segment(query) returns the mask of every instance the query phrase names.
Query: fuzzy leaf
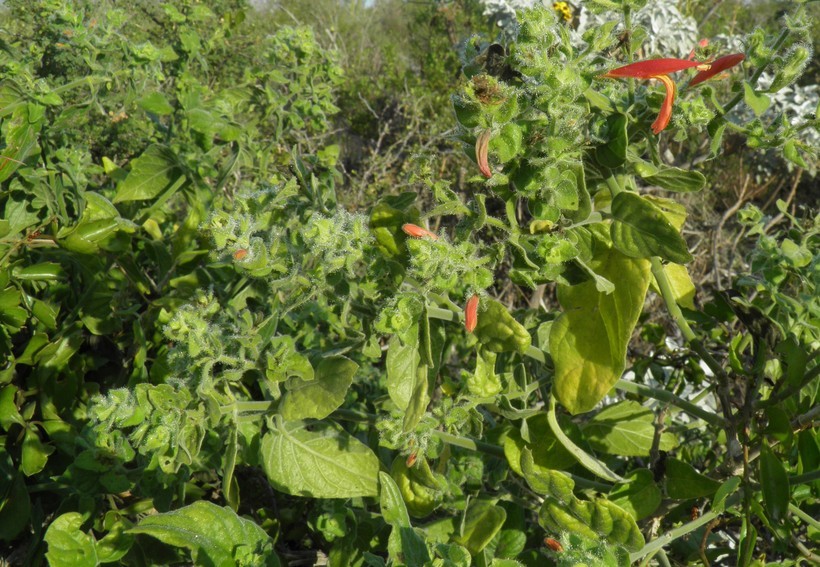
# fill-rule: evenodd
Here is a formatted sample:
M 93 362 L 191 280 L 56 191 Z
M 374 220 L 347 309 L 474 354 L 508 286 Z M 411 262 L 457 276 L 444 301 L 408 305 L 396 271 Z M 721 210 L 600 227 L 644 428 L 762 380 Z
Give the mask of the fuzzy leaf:
M 593 448 L 611 454 L 625 456 L 649 456 L 655 432 L 654 421 L 654 413 L 650 410 L 633 401 L 626 400 L 605 408 L 586 424 L 583 429 L 585 437 Z M 670 434 L 661 435 L 660 450 L 669 451 L 677 445 L 674 436 Z
M 626 348 L 643 305 L 650 278 L 650 265 L 648 260 L 628 258 L 614 249 L 608 249 L 590 264 L 595 272 L 616 284 L 615 290 L 609 294 L 598 291 L 593 280 L 573 286 L 559 285 L 558 298 L 564 311 L 553 324 L 550 335 L 550 350 L 555 366 L 553 390 L 559 402 L 573 414 L 589 411 L 605 396 L 620 377 L 625 367 Z
M 669 221 L 660 209 L 649 201 L 634 193 L 622 192 L 615 196 L 612 202 L 612 210 L 613 221 L 610 229 L 613 243 L 617 249 L 628 256 L 635 258 L 648 258 L 654 255 L 679 264 L 686 263 L 692 259 L 685 242 L 678 231 Z
M 238 565 L 257 565 L 269 567 L 279 567 L 280 562 L 273 550 L 273 542 L 268 534 L 254 522 L 241 517 L 228 507 L 221 507 L 206 501 L 199 501 L 188 506 L 169 512 L 146 517 L 135 527 L 129 533 L 149 535 L 169 545 L 190 549 L 197 565 L 220 567 L 230 567 Z
M 379 469 L 379 462 L 375 454 L 366 446 L 337 426 L 324 423 L 291 422 L 279 425 L 263 436 L 261 447 L 262 464 L 269 479 L 276 489 L 288 494 L 318 498 L 348 498 L 358 496 L 375 496 L 378 492 L 377 476 Z
M 705 497 L 715 493 L 720 486 L 719 482 L 704 475 L 698 472 L 689 464 L 683 461 L 669 457 L 666 461 L 666 486 L 667 494 L 670 498 L 682 500 Z
M 339 407 L 343 403 L 348 389 L 352 383 L 353 377 L 359 365 L 341 355 L 322 359 L 315 371 L 314 380 L 306 381 L 297 378 L 284 394 L 279 410 L 283 418 L 287 421 L 295 421 L 303 419 L 323 419 Z
M 145 150 L 142 155 L 131 161 L 131 169 L 126 178 L 118 184 L 114 203 L 120 202 L 151 199 L 159 195 L 175 184 L 183 173 L 178 164 L 176 156 L 172 150 L 160 145 L 152 145 Z

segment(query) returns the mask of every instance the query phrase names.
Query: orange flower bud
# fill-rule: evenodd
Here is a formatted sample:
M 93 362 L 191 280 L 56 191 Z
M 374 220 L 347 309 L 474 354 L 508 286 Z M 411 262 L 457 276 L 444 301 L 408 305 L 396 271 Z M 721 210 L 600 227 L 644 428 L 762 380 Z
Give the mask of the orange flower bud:
M 409 468 L 413 467 L 417 459 L 417 453 L 414 452 L 409 455 L 408 456 L 406 460 L 406 467 Z
M 544 539 L 544 544 L 551 550 L 557 553 L 563 551 L 562 545 L 556 540 L 552 538 L 548 537 Z
M 492 172 L 489 165 L 488 158 L 488 150 L 489 142 L 492 132 L 490 128 L 482 132 L 478 137 L 476 143 L 476 157 L 480 172 L 485 178 L 492 178 Z
M 465 308 L 465 327 L 468 333 L 472 333 L 476 327 L 477 323 L 479 300 L 479 296 L 475 293 L 467 302 Z
M 237 261 L 240 261 L 244 259 L 248 254 L 248 250 L 246 249 L 240 248 L 233 253 L 233 259 Z
M 401 226 L 404 233 L 408 235 L 415 238 L 422 238 L 426 237 L 435 240 L 439 239 L 437 235 L 423 228 L 411 223 L 407 223 Z

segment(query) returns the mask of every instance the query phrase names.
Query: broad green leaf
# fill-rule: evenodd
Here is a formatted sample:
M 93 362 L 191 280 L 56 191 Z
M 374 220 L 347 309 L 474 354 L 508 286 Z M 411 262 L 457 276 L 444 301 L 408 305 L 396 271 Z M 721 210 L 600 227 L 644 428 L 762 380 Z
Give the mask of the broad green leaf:
M 681 231 L 687 217 L 687 210 L 685 206 L 672 199 L 651 195 L 643 195 L 642 198 L 652 204 L 660 210 L 676 230 Z
M 558 441 L 571 453 L 581 466 L 596 475 L 611 482 L 623 482 L 623 478 L 613 472 L 602 462 L 595 458 L 579 447 L 570 439 L 564 433 L 557 420 L 555 408 L 556 408 L 555 399 L 554 397 L 550 399 L 549 411 L 547 415 L 549 424 L 553 433 Z
M 765 443 L 761 448 L 759 468 L 760 481 L 762 488 L 764 507 L 773 522 L 779 522 L 785 517 L 788 507 L 790 496 L 790 488 L 788 476 L 782 462 Z
M 769 107 L 771 103 L 771 99 L 765 94 L 761 93 L 757 93 L 749 83 L 744 82 L 744 100 L 754 113 L 758 117 L 764 113 Z
M 10 119 L 5 120 L 2 125 L 2 134 L 3 148 L 0 154 L 0 182 L 10 178 L 13 173 L 31 156 L 39 153 L 38 136 L 43 123 L 42 116 L 43 107 L 31 104 L 19 106 L 13 113 Z M 30 112 L 35 109 L 34 113 Z
M 62 515 L 52 522 L 47 531 L 44 538 L 48 546 L 46 557 L 51 567 L 96 567 L 99 563 L 96 551 L 95 541 L 92 535 L 81 531 L 83 519 L 80 513 L 70 512 Z
M 724 481 L 715 493 L 712 502 L 712 510 L 719 512 L 724 510 L 726 498 L 738 488 L 741 482 L 741 477 L 735 476 Z
M 411 394 L 411 397 L 407 406 L 402 428 L 405 433 L 413 430 L 423 416 L 430 402 L 430 378 L 428 368 L 425 364 L 419 364 L 415 372 L 415 380 Z
M 467 549 L 457 544 L 441 543 L 437 543 L 435 547 L 437 555 L 450 563 L 444 563 L 448 567 L 470 567 L 472 564 L 472 557 Z
M 37 432 L 36 427 L 32 426 L 26 428 L 22 446 L 21 463 L 21 471 L 27 476 L 31 476 L 42 471 L 46 464 L 50 454 L 54 452 L 55 447 L 48 445 L 42 443 Z
M 516 429 L 507 434 L 503 441 L 504 452 L 510 466 L 517 474 L 523 474 L 520 466 L 522 452 L 525 448 L 531 450 L 534 463 L 537 467 L 547 469 L 564 470 L 576 464 L 576 459 L 558 440 L 549 425 L 547 414 L 542 412 L 526 419 L 530 442 L 526 442 L 522 437 L 521 433 Z
M 605 408 L 592 419 L 584 425 L 583 429 L 585 438 L 593 448 L 611 454 L 625 456 L 649 456 L 655 433 L 655 414 L 648 408 L 642 406 L 638 403 L 630 400 L 626 400 L 612 405 Z M 661 436 L 659 449 L 666 451 L 673 449 L 676 445 L 675 436 L 665 433 Z
M 379 472 L 379 485 L 380 507 L 382 516 L 385 522 L 392 526 L 405 527 L 411 526 L 410 519 L 401 493 L 397 485 L 391 476 L 384 472 Z
M 164 94 L 160 92 L 153 92 L 142 97 L 137 103 L 140 107 L 149 112 L 161 116 L 171 114 L 174 110 L 173 106 L 168 101 Z
M 461 534 L 453 538 L 455 542 L 465 547 L 474 556 L 484 549 L 500 530 L 506 519 L 506 511 L 492 501 L 484 500 L 470 500 L 462 524 Z
M 589 192 L 586 185 L 585 170 L 581 164 L 572 165 L 572 170 L 576 183 L 576 191 L 578 203 L 576 210 L 570 211 L 564 211 L 564 215 L 576 222 L 580 222 L 588 219 L 592 210 L 591 205 L 591 200 Z
M 145 150 L 142 155 L 131 161 L 131 169 L 126 178 L 118 184 L 114 203 L 121 202 L 150 199 L 154 198 L 170 188 L 178 182 L 183 173 L 177 161 L 177 157 L 171 149 L 160 145 L 152 145 Z
M 661 503 L 662 499 L 661 491 L 655 483 L 652 472 L 646 469 L 639 469 L 629 474 L 626 478 L 628 482 L 617 486 L 608 494 L 608 498 L 614 503 L 631 514 L 634 519 L 638 521 L 652 514 Z
M 57 330 L 57 317 L 59 313 L 59 310 L 49 303 L 37 299 L 32 300 L 31 308 L 32 314 L 49 330 Z
M 379 483 L 380 507 L 383 519 L 393 527 L 388 544 L 388 549 L 392 559 L 401 560 L 408 565 L 423 565 L 430 561 L 429 552 L 423 539 L 413 528 L 403 499 L 400 490 L 391 476 L 384 472 L 379 472 Z
M 725 118 L 721 117 L 711 120 L 707 126 L 707 131 L 712 139 L 710 143 L 710 157 L 714 158 L 719 154 L 722 145 L 723 135 L 727 127 L 727 123 Z
M 297 377 L 305 382 L 314 380 L 315 372 L 307 357 L 297 351 L 293 337 L 284 336 L 271 337 L 267 355 L 265 376 L 269 380 L 275 382 L 281 382 L 293 377 Z
M 216 567 L 251 566 L 279 567 L 280 562 L 273 549 L 273 541 L 263 529 L 252 521 L 241 517 L 228 507 L 221 507 L 206 501 L 198 501 L 191 505 L 169 512 L 146 517 L 128 533 L 149 535 L 171 546 L 189 548 L 196 564 Z
M 798 449 L 800 470 L 804 473 L 820 469 L 820 446 L 818 446 L 818 441 L 816 433 L 811 430 L 804 430 L 798 434 Z
M 4 448 L 0 445 L 0 541 L 10 541 L 16 538 L 28 524 L 31 512 L 31 504 L 28 490 L 22 475 L 17 471 L 11 458 Z
M 108 533 L 96 543 L 96 548 L 98 559 L 100 563 L 112 563 L 118 561 L 127 554 L 133 544 L 135 537 L 127 532 L 128 528 L 125 521 L 116 517 L 118 512 L 110 511 L 106 515 L 106 526 L 108 529 Z M 117 518 L 112 525 L 109 528 L 108 516 Z
M 376 496 L 378 492 L 378 480 L 379 462 L 375 454 L 365 445 L 337 426 L 325 423 L 292 422 L 279 424 L 263 436 L 261 447 L 262 464 L 268 477 L 276 489 L 289 494 L 314 498 L 348 498 L 358 496 Z
M 644 546 L 644 538 L 633 517 L 617 505 L 603 498 L 592 501 L 582 500 L 574 497 L 568 502 L 560 502 L 548 496 L 538 512 L 538 520 L 540 525 L 552 533 L 571 532 L 594 540 L 602 537 L 614 544 L 622 545 L 632 552 Z
M 17 386 L 11 385 L 7 385 L 0 389 L 0 426 L 3 430 L 8 431 L 12 424 L 17 424 L 25 427 L 26 423 L 21 414 L 19 413 L 16 402 L 16 395 L 18 391 Z M 0 494 L 4 494 L 1 489 Z
M 298 378 L 293 379 L 289 384 L 279 407 L 280 414 L 287 421 L 295 421 L 305 419 L 323 419 L 329 415 L 341 405 L 349 388 L 352 383 L 353 377 L 359 365 L 341 355 L 322 359 L 315 370 L 314 379 L 309 381 L 304 381 Z
M 626 151 L 628 146 L 627 125 L 627 117 L 622 114 L 613 114 L 608 119 L 608 141 L 595 149 L 595 157 L 599 164 L 610 169 L 615 169 L 623 165 L 626 160 Z
M 670 498 L 682 500 L 705 497 L 714 494 L 720 486 L 720 482 L 710 478 L 696 471 L 689 463 L 673 458 L 667 458 L 666 463 L 666 492 Z
M 680 168 L 667 166 L 663 166 L 655 171 L 648 175 L 644 175 L 639 172 L 646 182 L 664 189 L 677 192 L 696 192 L 701 190 L 706 184 L 706 179 L 704 175 L 697 171 L 685 170 Z
M 673 263 L 668 263 L 663 265 L 663 270 L 666 275 L 673 293 L 673 295 L 677 304 L 688 309 L 695 310 L 696 308 L 694 301 L 696 290 L 686 267 L 682 265 Z M 660 295 L 660 291 L 654 278 L 651 281 L 651 286 L 653 290 Z
M 649 201 L 634 193 L 622 192 L 614 197 L 611 210 L 613 221 L 610 228 L 612 241 L 616 248 L 628 256 L 635 258 L 646 258 L 657 256 L 675 263 L 684 264 L 692 259 L 685 242 L 676 228 L 672 225 L 659 208 Z
M 502 558 L 515 558 L 525 549 L 527 541 L 527 534 L 522 520 L 520 528 L 510 528 L 510 516 L 515 512 L 511 512 L 508 506 L 507 511 L 508 516 L 505 525 L 499 533 L 495 550 L 495 556 Z M 519 506 L 517 510 L 523 511 Z
M 650 264 L 648 260 L 628 258 L 614 249 L 607 249 L 590 263 L 595 272 L 616 284 L 615 290 L 609 294 L 598 291 L 593 280 L 573 286 L 559 285 L 558 296 L 563 312 L 553 325 L 550 334 L 550 350 L 555 366 L 553 390 L 559 402 L 573 414 L 589 411 L 609 392 L 624 370 L 627 345 L 643 305 L 650 277 Z
M 386 358 L 387 388 L 390 398 L 399 410 L 406 410 L 411 400 L 416 383 L 417 373 L 420 362 L 418 325 L 414 324 L 405 336 L 411 336 L 410 340 L 404 341 L 397 335 L 391 336 Z
M 787 141 L 783 146 L 783 153 L 784 157 L 796 165 L 805 169 L 810 169 L 809 165 L 808 165 L 798 149 L 798 145 L 796 141 L 792 139 Z
M 374 207 L 370 216 L 370 226 L 379 247 L 389 257 L 406 255 L 404 244 L 407 237 L 400 228 L 406 223 L 416 223 L 419 218 L 418 210 L 412 205 L 417 197 L 416 193 L 407 192 L 397 196 L 383 198 Z
M 466 381 L 468 391 L 471 395 L 486 398 L 492 397 L 501 392 L 502 386 L 499 375 L 495 372 L 495 367 L 497 354 L 485 348 L 479 348 L 477 354 L 475 371 L 469 375 Z
M 520 126 L 514 122 L 507 122 L 500 130 L 497 134 L 492 137 L 489 143 L 489 149 L 498 160 L 502 163 L 506 163 L 517 156 L 521 149 L 523 140 L 523 134 Z
M 549 469 L 538 466 L 534 461 L 531 451 L 526 447 L 521 453 L 520 467 L 522 474 L 532 490 L 542 495 L 549 496 L 560 502 L 569 502 L 573 497 L 574 482 L 571 477 L 559 471 Z

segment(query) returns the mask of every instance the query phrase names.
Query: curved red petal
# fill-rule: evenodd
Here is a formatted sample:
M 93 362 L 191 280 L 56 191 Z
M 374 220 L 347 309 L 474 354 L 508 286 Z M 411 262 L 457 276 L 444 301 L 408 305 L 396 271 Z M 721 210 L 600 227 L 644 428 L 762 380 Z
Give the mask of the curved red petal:
M 655 77 L 655 78 L 662 81 L 666 89 L 666 94 L 658 116 L 651 126 L 653 133 L 657 135 L 666 128 L 670 121 L 676 92 L 675 83 L 666 75 Z
M 683 59 L 665 58 L 660 59 L 648 60 L 634 63 L 614 69 L 602 75 L 603 77 L 614 78 L 639 78 L 648 79 L 659 75 L 663 75 L 695 67 L 704 64 L 701 62 Z
M 736 53 L 721 57 L 711 63 L 709 69 L 699 72 L 690 82 L 688 86 L 693 86 L 705 81 L 725 70 L 735 66 L 740 63 L 745 59 L 745 55 L 741 53 Z
M 490 128 L 482 132 L 478 137 L 476 143 L 476 158 L 481 174 L 487 178 L 491 178 L 492 174 L 488 160 L 488 151 L 489 143 L 492 131 Z

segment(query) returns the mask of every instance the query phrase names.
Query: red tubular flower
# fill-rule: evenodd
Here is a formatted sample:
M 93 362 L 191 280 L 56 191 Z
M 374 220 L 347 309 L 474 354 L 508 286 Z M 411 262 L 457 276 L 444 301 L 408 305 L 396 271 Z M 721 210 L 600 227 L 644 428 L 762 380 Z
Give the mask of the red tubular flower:
M 491 179 L 492 175 L 488 160 L 488 150 L 489 142 L 492 132 L 490 128 L 482 132 L 478 137 L 476 143 L 476 157 L 479 169 L 483 176 Z
M 669 77 L 670 73 L 696 67 L 704 72 L 709 69 L 709 65 L 700 62 L 681 59 L 664 58 L 638 62 L 614 69 L 601 76 L 611 78 L 626 78 L 653 79 L 660 80 L 667 91 L 658 116 L 651 126 L 653 133 L 658 134 L 669 124 L 676 92 L 675 82 Z
M 689 60 L 670 58 L 662 58 L 637 62 L 614 69 L 604 74 L 603 77 L 614 78 L 640 78 L 645 79 L 656 78 L 660 75 L 667 75 L 670 73 L 704 65 L 703 63 Z
M 408 235 L 415 238 L 422 238 L 426 237 L 435 240 L 439 239 L 437 235 L 423 228 L 411 223 L 407 223 L 401 226 L 404 233 Z
M 479 297 L 477 294 L 470 297 L 467 302 L 465 308 L 465 327 L 468 333 L 472 333 L 476 327 L 477 323 L 479 301 Z
M 722 72 L 740 63 L 745 59 L 745 55 L 741 53 L 736 53 L 721 57 L 712 62 L 708 69 L 702 70 L 690 81 L 689 86 L 693 86 L 705 81 Z

